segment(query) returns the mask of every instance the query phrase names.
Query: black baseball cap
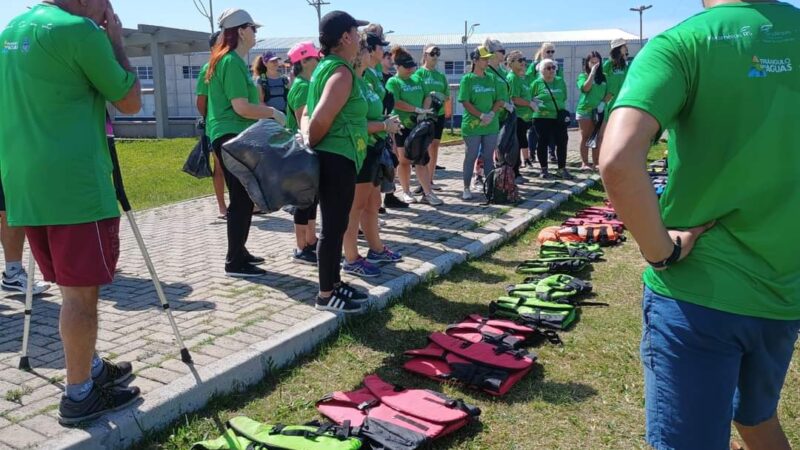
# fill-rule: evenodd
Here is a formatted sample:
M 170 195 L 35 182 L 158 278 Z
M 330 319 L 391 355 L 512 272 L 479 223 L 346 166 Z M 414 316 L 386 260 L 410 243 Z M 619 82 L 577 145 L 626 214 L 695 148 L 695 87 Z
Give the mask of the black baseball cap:
M 211 34 L 209 38 L 209 48 L 213 48 L 217 41 L 221 33 L 220 29 L 212 34 Z
M 343 11 L 336 10 L 328 13 L 322 17 L 319 26 L 319 35 L 320 42 L 337 42 L 342 35 L 354 27 L 359 27 L 368 25 L 369 21 L 356 20 L 349 14 Z
M 372 46 L 381 46 L 385 47 L 391 44 L 389 43 L 391 42 L 385 41 L 383 37 L 375 33 L 366 33 L 366 39 L 367 45 Z
M 417 67 L 417 64 L 410 55 L 403 55 L 396 58 L 395 57 L 394 63 L 399 66 L 401 66 L 406 68 L 410 68 Z

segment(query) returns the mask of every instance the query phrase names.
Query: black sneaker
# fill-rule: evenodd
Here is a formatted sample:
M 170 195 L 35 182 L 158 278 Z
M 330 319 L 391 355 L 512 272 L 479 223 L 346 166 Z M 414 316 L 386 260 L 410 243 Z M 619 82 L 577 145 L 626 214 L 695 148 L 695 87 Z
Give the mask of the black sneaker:
M 315 242 L 315 243 L 307 245 L 304 249 L 304 251 L 309 251 L 315 254 L 316 256 L 317 252 L 317 246 L 318 242 Z
M 58 420 L 61 425 L 68 426 L 74 425 L 97 418 L 105 413 L 115 411 L 124 408 L 139 399 L 140 391 L 138 387 L 117 387 L 105 388 L 95 384 L 87 397 L 83 400 L 79 402 L 69 399 L 66 395 L 62 396 L 59 407 L 59 418 Z
M 386 208 L 384 207 L 379 207 L 378 213 L 381 215 L 385 215 L 387 212 Z
M 412 193 L 417 194 L 422 194 L 424 191 L 422 187 L 423 186 L 417 186 L 412 192 Z
M 265 263 L 265 258 L 261 257 L 259 257 L 249 254 L 246 259 L 246 260 L 249 264 L 256 265 Z
M 351 300 L 358 301 L 363 301 L 368 299 L 369 295 L 358 290 L 349 284 L 344 282 L 340 282 L 335 288 L 334 292 L 339 294 L 344 297 Z
M 301 264 L 310 265 L 317 265 L 318 260 L 315 252 L 307 247 L 301 251 L 295 248 L 293 258 L 294 262 Z
M 227 264 L 226 263 L 225 270 L 227 276 L 242 278 L 255 277 L 264 275 L 268 272 L 261 268 L 255 266 L 251 264 L 245 264 L 239 267 L 234 267 Z
M 121 362 L 116 364 L 107 359 L 102 358 L 103 366 L 100 374 L 96 377 L 93 377 L 93 383 L 102 387 L 109 387 L 119 385 L 131 378 L 132 374 L 132 365 L 128 362 Z
M 543 169 L 540 174 L 539 177 L 542 179 L 551 179 L 552 177 L 549 173 L 547 169 Z
M 385 195 L 384 204 L 385 208 L 408 208 L 409 204 L 402 201 L 393 194 L 395 193 L 389 193 Z
M 317 310 L 328 311 L 343 313 L 359 313 L 363 311 L 363 306 L 355 301 L 345 298 L 335 291 L 329 298 L 317 297 L 315 307 Z
M 435 170 L 446 170 L 445 167 L 438 165 L 436 165 L 435 168 Z

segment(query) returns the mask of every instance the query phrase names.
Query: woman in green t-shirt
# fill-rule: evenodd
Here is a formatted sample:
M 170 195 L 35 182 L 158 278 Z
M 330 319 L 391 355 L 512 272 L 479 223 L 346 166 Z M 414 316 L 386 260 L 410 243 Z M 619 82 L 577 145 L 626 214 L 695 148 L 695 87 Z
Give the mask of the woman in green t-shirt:
M 507 78 L 510 89 L 510 97 L 516 108 L 517 118 L 517 139 L 519 144 L 521 155 L 515 168 L 516 175 L 520 176 L 519 170 L 521 161 L 525 161 L 526 165 L 531 165 L 528 137 L 528 133 L 532 125 L 533 112 L 538 109 L 537 103 L 532 100 L 530 85 L 528 83 L 528 78 L 525 73 L 527 64 L 527 60 L 520 51 L 512 51 L 507 57 L 507 63 L 511 70 Z
M 256 31 L 259 26 L 251 21 L 248 13 L 228 16 L 223 36 L 212 49 L 206 76 L 208 88 L 208 106 L 207 133 L 212 143 L 212 147 L 222 165 L 229 193 L 230 203 L 228 209 L 227 231 L 228 245 L 225 267 L 226 275 L 237 277 L 249 277 L 262 275 L 267 272 L 255 265 L 265 261 L 248 253 L 246 246 L 254 205 L 240 181 L 225 168 L 221 153 L 222 145 L 235 137 L 259 119 L 274 119 L 284 126 L 286 117 L 280 111 L 260 103 L 257 88 L 253 82 L 245 59 L 250 49 L 254 47 L 256 40 Z
M 356 177 L 366 157 L 368 141 L 367 122 L 368 102 L 359 86 L 351 63 L 360 53 L 359 26 L 366 26 L 368 22 L 357 20 L 343 11 L 332 11 L 321 18 L 319 39 L 324 57 L 311 77 L 307 105 L 307 133 L 309 145 L 317 152 L 320 167 L 319 190 L 319 200 L 322 217 L 322 226 L 318 246 L 319 293 L 316 300 L 316 309 L 347 313 L 361 312 L 368 296 L 341 281 L 340 274 L 343 242 L 355 193 Z
M 604 122 L 601 128 L 598 140 L 602 140 L 609 117 L 615 102 L 627 75 L 629 65 L 628 61 L 629 53 L 627 42 L 623 39 L 616 39 L 611 42 L 609 59 L 604 62 L 602 68 L 607 81 L 607 94 L 605 98 L 606 110 L 610 113 L 605 115 Z
M 440 93 L 444 98 L 444 102 L 442 107 L 437 113 L 437 119 L 435 125 L 434 139 L 429 147 L 430 162 L 427 167 L 429 168 L 432 190 L 441 190 L 441 188 L 433 183 L 435 176 L 439 148 L 445 125 L 445 107 L 450 101 L 450 95 L 449 84 L 445 75 L 436 69 L 441 52 L 440 48 L 433 44 L 427 44 L 424 49 L 422 59 L 422 67 L 418 69 L 415 75 L 423 85 L 424 91 L 427 94 L 434 92 Z
M 485 173 L 490 173 L 493 169 L 493 154 L 497 144 L 499 125 L 497 114 L 504 106 L 505 102 L 499 98 L 497 79 L 488 73 L 489 59 L 493 56 L 486 47 L 480 46 L 471 54 L 472 66 L 472 71 L 462 77 L 459 88 L 458 101 L 462 103 L 464 110 L 461 127 L 466 147 L 462 176 L 463 180 L 463 188 L 462 199 L 467 200 L 473 199 L 470 187 L 475 163 L 480 152 L 484 161 Z
M 598 52 L 592 51 L 584 60 L 584 71 L 578 76 L 577 85 L 580 93 L 576 116 L 581 133 L 580 153 L 582 161 L 581 170 L 594 170 L 599 160 L 599 145 L 592 146 L 592 164 L 589 163 L 588 154 L 588 141 L 595 133 L 602 119 L 599 115 L 603 113 L 605 105 L 604 101 L 607 91 L 607 83 L 601 66 L 602 58 Z
M 555 75 L 557 70 L 557 63 L 551 59 L 544 59 L 539 64 L 538 70 L 540 77 L 535 80 L 531 87 L 533 100 L 537 102 L 540 110 L 533 112 L 534 124 L 538 135 L 537 154 L 541 169 L 541 178 L 551 178 L 548 169 L 547 147 L 550 142 L 555 142 L 557 162 L 560 176 L 567 179 L 573 178 L 566 169 L 567 146 L 568 140 L 567 128 L 568 122 L 559 119 L 559 111 L 564 111 L 567 99 L 567 86 L 563 79 Z
M 377 264 L 394 263 L 403 259 L 399 253 L 391 251 L 382 241 L 379 234 L 378 211 L 381 200 L 380 186 L 376 182 L 381 157 L 387 146 L 388 134 L 400 132 L 400 120 L 395 116 L 386 118 L 383 113 L 383 100 L 366 78 L 365 72 L 371 70 L 369 66 L 372 53 L 382 54 L 382 46 L 369 45 L 370 40 L 365 33 L 361 35 L 361 54 L 354 60 L 354 68 L 357 79 L 357 83 L 368 103 L 367 118 L 367 126 L 369 134 L 369 143 L 365 160 L 357 176 L 354 199 L 349 218 L 348 227 L 344 237 L 344 249 L 345 263 L 343 267 L 344 272 L 361 277 L 376 277 L 383 274 Z M 360 255 L 358 249 L 358 233 L 360 227 L 369 246 L 366 259 Z
M 309 81 L 320 60 L 320 52 L 311 41 L 297 43 L 288 51 L 288 57 L 292 66 L 294 80 L 287 96 L 287 129 L 294 133 L 299 132 L 299 124 L 305 112 L 308 95 Z M 298 263 L 312 265 L 317 265 L 316 248 L 317 244 L 316 229 L 317 201 L 309 207 L 304 209 L 295 209 L 293 216 L 296 242 L 296 247 L 293 252 L 293 260 Z
M 424 107 L 426 96 L 423 85 L 414 74 L 417 64 L 409 52 L 402 47 L 397 46 L 392 49 L 393 60 L 397 68 L 397 74 L 386 83 L 386 90 L 394 95 L 394 108 L 393 113 L 399 115 L 403 128 L 400 133 L 395 134 L 398 158 L 400 162 L 397 172 L 403 192 L 401 199 L 407 203 L 416 203 L 417 199 L 412 194 L 410 188 L 410 178 L 412 161 L 406 158 L 404 146 L 406 140 L 417 123 L 417 115 L 434 114 L 432 110 Z M 421 202 L 435 206 L 444 204 L 432 191 L 429 166 L 430 161 L 424 164 L 415 163 L 415 170 L 423 192 Z

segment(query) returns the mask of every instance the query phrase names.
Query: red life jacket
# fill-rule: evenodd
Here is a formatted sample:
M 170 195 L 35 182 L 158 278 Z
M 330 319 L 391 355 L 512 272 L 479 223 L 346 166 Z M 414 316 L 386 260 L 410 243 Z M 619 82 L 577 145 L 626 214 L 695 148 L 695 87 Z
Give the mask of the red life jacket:
M 538 337 L 539 331 L 533 327 L 518 324 L 510 320 L 500 319 L 492 319 L 476 314 L 472 314 L 459 323 L 448 325 L 446 334 L 472 343 L 483 342 L 494 345 L 505 345 L 512 348 L 520 348 L 530 344 Z

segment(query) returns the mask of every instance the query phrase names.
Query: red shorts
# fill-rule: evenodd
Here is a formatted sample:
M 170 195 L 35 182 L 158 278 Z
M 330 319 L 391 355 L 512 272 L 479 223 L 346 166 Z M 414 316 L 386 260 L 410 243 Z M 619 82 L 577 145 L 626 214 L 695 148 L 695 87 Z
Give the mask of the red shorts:
M 120 251 L 119 232 L 120 218 L 111 218 L 100 221 L 73 225 L 25 226 L 25 232 L 36 261 L 46 281 L 53 282 L 60 286 L 71 287 L 86 287 L 110 284 L 113 280 Z

